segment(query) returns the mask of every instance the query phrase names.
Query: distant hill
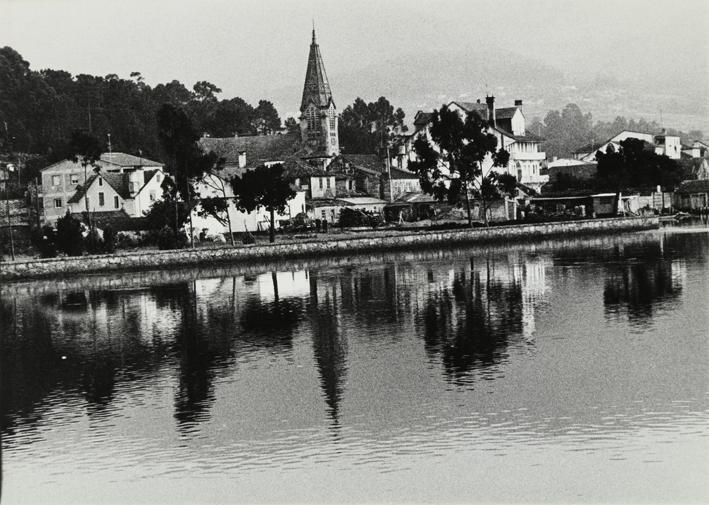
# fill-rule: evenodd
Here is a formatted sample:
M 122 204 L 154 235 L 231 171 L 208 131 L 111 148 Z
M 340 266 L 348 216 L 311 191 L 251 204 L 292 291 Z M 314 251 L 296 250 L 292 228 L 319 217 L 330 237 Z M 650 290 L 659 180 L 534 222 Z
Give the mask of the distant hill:
M 600 72 L 590 70 L 570 76 L 553 63 L 527 58 L 511 52 L 489 49 L 454 53 L 429 52 L 382 60 L 367 67 L 329 75 L 337 106 L 341 111 L 358 96 L 370 101 L 385 95 L 393 105 L 403 107 L 410 122 L 417 109 L 428 110 L 455 99 L 472 100 L 485 97 L 486 93 L 493 94 L 499 106 L 512 105 L 515 99 L 523 99 L 525 114 L 530 121 L 535 115 L 543 118 L 547 111 L 561 108 L 568 103 L 576 103 L 585 111 L 590 111 L 596 120 L 612 120 L 617 116 L 660 121 L 660 110 L 665 126 L 686 130 L 699 129 L 709 132 L 709 81 L 701 75 L 707 66 L 699 64 L 680 73 L 667 72 L 657 65 L 645 67 L 647 72 L 638 69 L 637 60 L 633 72 L 622 72 L 622 63 L 615 60 Z M 293 87 L 264 90 L 265 95 L 271 97 L 282 116 L 296 114 L 301 92 L 301 82 L 296 82 Z

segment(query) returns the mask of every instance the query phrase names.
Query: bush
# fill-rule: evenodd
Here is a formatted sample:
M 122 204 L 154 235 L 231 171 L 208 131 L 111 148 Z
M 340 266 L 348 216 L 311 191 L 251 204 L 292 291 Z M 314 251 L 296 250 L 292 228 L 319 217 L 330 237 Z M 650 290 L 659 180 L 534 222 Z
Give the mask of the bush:
M 117 240 L 117 235 L 115 231 L 108 225 L 104 230 L 103 234 L 104 250 L 105 253 L 111 254 L 115 252 Z
M 39 253 L 41 258 L 52 258 L 57 256 L 57 245 L 56 243 L 57 239 L 56 232 L 52 226 L 46 223 L 40 230 L 35 230 L 32 236 L 32 243 Z
M 159 231 L 156 238 L 156 242 L 159 249 L 163 250 L 174 249 L 178 249 L 182 248 L 186 245 L 187 239 L 183 234 L 179 233 L 176 235 L 171 227 L 164 225 Z
M 89 232 L 85 238 L 84 242 L 86 250 L 89 254 L 100 254 L 104 252 L 104 242 L 100 232 L 96 228 L 92 228 Z
M 60 250 L 69 256 L 78 256 L 82 254 L 84 247 L 84 239 L 82 233 L 81 223 L 76 219 L 67 211 L 64 217 L 57 220 L 57 245 Z

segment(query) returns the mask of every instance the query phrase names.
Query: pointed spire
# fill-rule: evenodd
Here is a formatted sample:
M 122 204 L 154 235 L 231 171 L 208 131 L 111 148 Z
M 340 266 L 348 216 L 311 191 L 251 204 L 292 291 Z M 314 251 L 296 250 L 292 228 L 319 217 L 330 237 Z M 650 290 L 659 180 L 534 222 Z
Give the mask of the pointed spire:
M 327 76 L 321 54 L 316 40 L 315 29 L 313 20 L 312 40 L 309 55 L 300 111 L 303 112 L 310 102 L 314 103 L 317 107 L 327 107 L 332 99 L 332 96 Z

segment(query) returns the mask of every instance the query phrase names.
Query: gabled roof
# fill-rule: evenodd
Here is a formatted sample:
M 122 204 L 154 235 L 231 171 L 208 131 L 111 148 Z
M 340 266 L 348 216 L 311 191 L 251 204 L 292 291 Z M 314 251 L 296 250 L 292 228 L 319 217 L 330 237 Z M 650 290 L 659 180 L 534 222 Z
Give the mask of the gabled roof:
M 432 203 L 436 202 L 435 198 L 429 194 L 417 192 L 407 192 L 396 198 L 396 199 L 393 203 L 395 204 L 400 203 L 408 204 L 417 203 Z
M 416 126 L 425 126 L 431 121 L 433 114 L 432 112 L 424 112 L 419 110 L 416 114 L 414 118 L 414 123 L 412 123 Z
M 679 193 L 709 193 L 709 179 L 702 179 L 698 180 L 693 180 L 683 181 L 675 192 Z
M 332 101 L 333 105 L 334 103 L 329 83 L 320 51 L 319 46 L 316 41 L 315 30 L 313 29 L 307 68 L 300 110 L 302 113 L 311 102 L 318 107 L 328 107 Z
M 499 108 L 495 109 L 496 119 L 511 119 L 517 111 L 519 107 L 507 107 L 505 108 Z
M 100 158 L 103 162 L 122 167 L 156 166 L 162 166 L 163 164 L 159 162 L 153 161 L 147 158 L 136 156 L 130 154 L 119 152 L 113 152 L 109 153 L 103 153 Z
M 344 160 L 348 161 L 357 168 L 366 170 L 373 174 L 378 174 L 382 172 L 383 166 L 383 161 L 375 154 L 346 154 L 341 156 Z
M 300 133 L 294 132 L 284 134 L 264 135 L 220 138 L 204 137 L 198 141 L 205 152 L 213 152 L 224 159 L 227 167 L 239 164 L 239 153 L 245 153 L 247 167 L 257 166 L 267 162 L 282 162 L 300 150 Z
M 99 177 L 106 181 L 108 185 L 112 187 L 123 200 L 130 198 L 129 181 L 129 174 L 123 173 L 102 172 L 99 174 L 95 174 L 89 177 L 84 185 L 78 187 L 76 191 L 69 200 L 68 203 L 79 203 L 84 196 L 86 191 L 90 188 Z M 153 175 L 157 171 L 152 171 Z

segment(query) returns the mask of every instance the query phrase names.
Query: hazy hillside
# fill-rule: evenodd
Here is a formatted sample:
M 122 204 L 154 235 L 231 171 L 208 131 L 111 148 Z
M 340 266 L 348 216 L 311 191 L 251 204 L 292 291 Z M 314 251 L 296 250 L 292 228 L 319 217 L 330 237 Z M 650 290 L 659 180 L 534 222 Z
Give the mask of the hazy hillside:
M 681 72 L 668 70 L 672 65 L 650 65 L 652 57 L 641 53 L 634 61 L 633 71 L 623 72 L 623 62 L 611 58 L 606 68 L 595 70 L 589 66 L 588 70 L 571 75 L 551 62 L 536 61 L 510 52 L 488 49 L 453 54 L 449 53 L 431 52 L 381 60 L 367 67 L 329 75 L 338 108 L 342 109 L 359 96 L 371 101 L 382 95 L 405 110 L 410 120 L 418 109 L 430 109 L 450 100 L 472 100 L 485 97 L 486 93 L 494 94 L 500 106 L 512 105 L 515 99 L 524 99 L 526 117 L 544 116 L 548 110 L 561 108 L 568 103 L 577 103 L 583 110 L 592 112 L 595 119 L 609 120 L 619 116 L 660 121 L 660 110 L 665 126 L 687 130 L 699 128 L 709 133 L 709 79 L 705 78 L 707 67 L 700 54 L 696 65 Z M 271 97 L 283 116 L 297 112 L 302 84 L 296 81 L 293 87 L 265 90 L 264 94 Z

